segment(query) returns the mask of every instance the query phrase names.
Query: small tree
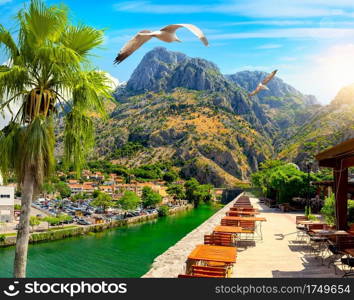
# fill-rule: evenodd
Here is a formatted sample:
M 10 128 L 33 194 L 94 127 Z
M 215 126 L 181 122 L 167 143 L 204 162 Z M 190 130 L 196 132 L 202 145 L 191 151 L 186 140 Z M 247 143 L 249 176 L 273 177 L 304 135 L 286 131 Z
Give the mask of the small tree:
M 172 196 L 175 200 L 181 200 L 186 199 L 186 195 L 185 190 L 183 186 L 184 185 L 178 184 L 171 184 L 173 185 L 169 185 L 167 189 L 167 193 Z
M 92 202 L 91 200 L 91 205 L 93 206 L 102 208 L 105 213 L 107 209 L 108 208 L 113 206 L 113 200 L 111 196 L 106 193 L 102 192 L 100 192 L 97 197 Z
M 41 221 L 38 217 L 34 216 L 31 216 L 30 219 L 30 226 L 32 227 L 32 231 L 34 231 L 34 227 L 39 225 L 41 222 Z
M 71 200 L 74 202 L 80 201 L 87 198 L 86 194 L 85 194 L 81 192 L 79 193 L 78 193 L 71 197 Z
M 325 199 L 324 204 L 321 210 L 321 213 L 324 217 L 326 221 L 329 225 L 333 225 L 336 223 L 335 210 L 335 198 L 333 193 L 332 193 L 327 197 Z
M 101 192 L 98 190 L 94 190 L 92 194 L 93 199 L 94 198 L 97 198 Z
M 193 203 L 195 207 L 198 207 L 201 202 L 205 202 L 206 203 L 211 201 L 212 197 L 211 191 L 212 187 L 211 185 L 200 185 L 198 181 L 196 179 L 192 178 L 185 183 L 186 195 L 186 197 L 189 202 Z
M 156 207 L 156 205 L 162 202 L 162 196 L 158 193 L 154 191 L 153 191 L 151 187 L 145 186 L 142 191 L 142 203 L 144 208 L 151 207 Z
M 169 213 L 169 207 L 167 205 L 163 205 L 159 207 L 158 211 L 158 215 L 162 217 L 163 216 L 167 216 Z
M 55 187 L 52 183 L 48 182 L 47 182 L 42 185 L 42 190 L 44 194 L 45 199 L 46 197 L 47 194 L 52 195 L 55 191 Z
M 55 187 L 56 187 L 56 189 L 60 194 L 62 198 L 66 198 L 70 197 L 71 193 L 71 189 L 70 188 L 66 182 L 60 181 L 62 182 L 57 183 Z
M 59 218 L 51 216 L 48 216 L 42 219 L 42 220 L 48 223 L 48 228 L 49 230 L 49 226 L 54 226 L 59 224 L 60 222 Z
M 165 181 L 170 183 L 175 181 L 176 179 L 177 181 L 178 175 L 177 173 L 172 171 L 170 171 L 166 172 L 163 176 L 163 180 L 165 180 Z
M 70 216 L 66 214 L 61 214 L 57 216 L 58 222 L 59 223 L 63 224 L 62 225 L 62 227 L 64 227 L 64 223 L 68 221 L 72 221 L 70 220 L 74 219 Z
M 130 191 L 126 191 L 119 201 L 118 202 L 122 208 L 122 209 L 127 210 L 131 210 L 137 208 L 138 206 L 141 202 L 141 200 L 134 192 Z

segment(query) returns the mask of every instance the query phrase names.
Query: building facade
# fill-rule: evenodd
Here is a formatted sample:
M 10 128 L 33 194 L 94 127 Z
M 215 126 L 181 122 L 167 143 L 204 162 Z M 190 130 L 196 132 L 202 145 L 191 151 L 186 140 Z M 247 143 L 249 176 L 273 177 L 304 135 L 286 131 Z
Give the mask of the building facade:
M 14 187 L 4 186 L 0 186 L 0 222 L 13 222 L 14 220 L 14 195 L 15 191 Z

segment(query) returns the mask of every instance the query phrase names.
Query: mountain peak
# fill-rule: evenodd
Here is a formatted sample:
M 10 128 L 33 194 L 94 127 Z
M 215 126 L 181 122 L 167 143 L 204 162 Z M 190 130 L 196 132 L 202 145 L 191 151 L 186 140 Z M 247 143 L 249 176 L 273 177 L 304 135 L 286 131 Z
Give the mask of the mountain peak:
M 224 78 L 217 66 L 213 63 L 204 59 L 198 58 L 191 58 L 182 53 L 170 51 L 163 47 L 156 47 L 145 55 L 133 73 L 127 84 L 125 92 L 129 95 L 140 94 L 149 91 L 169 91 L 177 87 L 181 87 L 196 90 L 204 90 L 218 91 L 228 89 L 231 83 Z
M 331 105 L 335 105 L 339 106 L 344 105 L 354 105 L 354 82 L 353 84 L 346 86 L 340 89 L 336 96 L 331 103 Z
M 269 90 L 265 90 L 257 95 L 261 102 L 265 102 L 272 106 L 281 104 L 279 100 L 285 103 L 290 101 L 294 101 L 298 102 L 300 100 L 299 104 L 308 105 L 313 105 L 318 104 L 316 97 L 312 95 L 305 95 L 290 85 L 285 82 L 280 78 L 276 76 L 267 84 Z M 247 71 L 241 71 L 230 75 L 226 75 L 226 77 L 240 86 L 249 92 L 255 89 L 259 83 L 269 74 L 265 72 L 256 70 L 254 71 L 245 70 Z

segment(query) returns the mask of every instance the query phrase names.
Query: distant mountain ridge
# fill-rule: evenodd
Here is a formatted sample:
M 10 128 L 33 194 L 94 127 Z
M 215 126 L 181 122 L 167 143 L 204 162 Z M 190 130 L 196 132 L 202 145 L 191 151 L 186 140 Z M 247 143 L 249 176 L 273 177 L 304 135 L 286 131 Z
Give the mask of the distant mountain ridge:
M 304 168 L 304 162 L 308 159 L 313 159 L 314 155 L 332 146 L 354 137 L 354 83 L 341 89 L 329 105 L 320 108 L 313 117 L 302 125 L 296 133 L 292 135 L 282 147 L 278 151 L 278 158 L 292 161 Z

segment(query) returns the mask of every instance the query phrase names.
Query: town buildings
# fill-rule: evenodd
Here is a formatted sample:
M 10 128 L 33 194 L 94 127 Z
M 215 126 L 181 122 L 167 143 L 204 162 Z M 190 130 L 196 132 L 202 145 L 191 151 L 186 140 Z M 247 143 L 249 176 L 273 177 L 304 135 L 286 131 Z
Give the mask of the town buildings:
M 8 186 L 0 186 L 0 222 L 13 222 L 14 220 L 14 195 L 15 191 L 14 187 Z

